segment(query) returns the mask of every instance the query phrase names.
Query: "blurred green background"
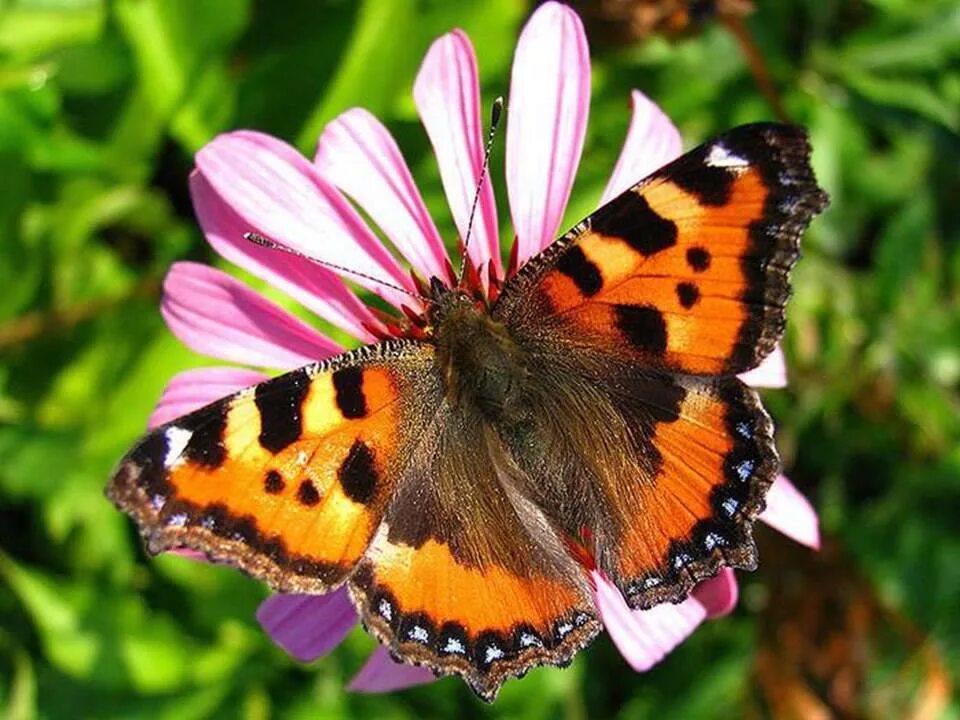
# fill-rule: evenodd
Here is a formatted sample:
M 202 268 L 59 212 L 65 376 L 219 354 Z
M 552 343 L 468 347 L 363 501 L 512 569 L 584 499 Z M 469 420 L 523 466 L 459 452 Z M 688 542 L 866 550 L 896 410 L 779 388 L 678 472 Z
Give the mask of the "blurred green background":
M 454 236 L 437 171 L 411 99 L 412 80 L 431 39 L 459 25 L 477 46 L 485 103 L 506 92 L 513 46 L 530 6 L 523 2 L 160 0 L 0 0 L 0 602 L 0 715 L 9 718 L 517 717 L 521 718 L 960 717 L 951 693 L 960 672 L 960 145 L 960 6 L 953 0 L 768 0 L 742 23 L 709 21 L 669 38 L 649 27 L 629 38 L 615 25 L 593 26 L 593 104 L 586 147 L 568 218 L 571 222 L 594 207 L 629 122 L 628 91 L 639 87 L 664 107 L 691 144 L 738 123 L 775 117 L 769 94 L 775 91 L 785 115 L 811 129 L 816 171 L 834 203 L 809 232 L 795 281 L 786 345 L 791 379 L 789 390 L 768 392 L 787 472 L 820 510 L 826 547 L 816 555 L 760 529 L 761 571 L 742 576 L 742 602 L 732 617 L 708 624 L 651 673 L 633 674 L 603 636 L 566 671 L 542 669 L 506 686 L 495 706 L 484 706 L 456 679 L 388 696 L 347 695 L 343 687 L 374 645 L 359 629 L 328 659 L 301 667 L 271 645 L 252 617 L 266 589 L 238 573 L 172 557 L 146 558 L 132 526 L 101 494 L 112 465 L 140 432 L 167 378 L 204 361 L 175 342 L 158 315 L 158 285 L 172 260 L 187 258 L 221 264 L 204 242 L 192 215 L 186 183 L 193 153 L 220 131 L 248 126 L 285 138 L 310 156 L 323 123 L 354 104 L 368 107 L 394 130 L 444 235 Z M 765 96 L 747 58 L 752 43 L 773 81 Z M 504 210 L 501 143 L 491 172 Z

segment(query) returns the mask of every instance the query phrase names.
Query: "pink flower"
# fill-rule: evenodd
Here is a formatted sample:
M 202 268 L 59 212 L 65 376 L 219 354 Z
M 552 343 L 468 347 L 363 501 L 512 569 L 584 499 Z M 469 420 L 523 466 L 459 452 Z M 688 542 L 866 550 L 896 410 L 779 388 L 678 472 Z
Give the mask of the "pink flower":
M 362 209 L 421 278 L 452 278 L 445 247 L 394 140 L 379 121 L 362 109 L 351 109 L 332 121 L 323 131 L 313 163 L 281 141 L 253 131 L 239 131 L 219 136 L 198 153 L 190 185 L 198 218 L 209 242 L 223 257 L 295 299 L 360 343 L 373 341 L 386 328 L 333 271 L 304 259 L 262 247 L 243 239 L 244 233 L 255 231 L 310 256 L 361 272 L 374 279 L 349 278 L 398 308 L 412 299 L 375 279 L 416 292 L 415 283 L 345 196 Z M 547 1 L 531 16 L 518 41 L 512 72 L 506 135 L 506 182 L 519 264 L 556 238 L 581 154 L 589 106 L 591 64 L 580 19 L 564 5 Z M 165 282 L 162 313 L 173 333 L 194 351 L 231 362 L 285 371 L 340 352 L 338 344 L 220 270 L 183 261 L 172 266 Z M 468 36 L 456 29 L 433 42 L 414 84 L 415 102 L 436 154 L 442 181 L 460 238 L 464 236 L 482 161 L 484 135 L 475 56 Z M 638 671 L 648 669 L 689 635 L 705 619 L 729 613 L 737 601 L 737 584 L 732 570 L 700 584 L 686 601 L 642 611 L 629 610 L 618 590 L 600 573 L 593 570 L 594 598 L 602 620 L 627 661 Z M 358 621 L 344 589 L 323 596 L 275 595 L 264 602 L 256 616 L 275 642 L 301 661 L 315 660 L 333 649 Z M 639 91 L 633 91 L 633 121 L 601 203 L 680 154 L 681 138 L 670 120 Z M 186 371 L 171 380 L 150 421 L 155 426 L 267 377 L 253 370 L 219 367 Z M 786 478 L 780 477 L 771 490 L 762 520 L 801 543 L 818 547 L 818 516 Z M 469 249 L 471 262 L 499 280 L 504 276 L 492 182 L 484 184 Z M 396 664 L 380 647 L 349 686 L 358 691 L 385 691 L 433 680 L 433 675 L 420 668 Z M 780 351 L 743 378 L 756 386 L 782 387 L 787 379 Z

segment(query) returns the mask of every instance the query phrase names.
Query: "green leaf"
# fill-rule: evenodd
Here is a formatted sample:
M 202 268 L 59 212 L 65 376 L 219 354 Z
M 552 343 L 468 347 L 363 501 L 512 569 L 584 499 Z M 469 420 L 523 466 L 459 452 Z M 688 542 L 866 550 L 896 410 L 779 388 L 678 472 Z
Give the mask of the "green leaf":
M 865 97 L 883 106 L 908 110 L 928 120 L 943 125 L 946 129 L 956 132 L 960 129 L 960 109 L 944 98 L 937 88 L 925 85 L 923 81 L 917 78 L 897 78 L 866 73 L 853 68 L 847 68 L 844 73 L 844 79 L 851 88 Z
M 59 3 L 60 7 L 52 7 L 51 3 L 40 0 L 28 0 L 14 3 L 5 3 L 0 16 L 0 53 L 12 56 L 21 62 L 26 62 L 62 47 L 90 42 L 98 38 L 102 31 L 106 16 L 104 0 L 75 0 Z
M 410 89 L 403 81 L 409 78 L 411 69 L 417 66 L 420 57 L 411 39 L 416 37 L 418 15 L 416 3 L 411 0 L 363 0 L 354 30 L 344 57 L 320 102 L 308 117 L 297 137 L 297 144 L 304 152 L 311 153 L 324 125 L 336 115 L 354 105 L 362 105 L 375 114 L 381 114 L 395 102 L 398 95 L 409 93 Z
M 852 43 L 841 51 L 841 62 L 856 66 L 861 70 L 867 72 L 889 71 L 900 74 L 913 70 L 936 70 L 940 67 L 957 61 L 960 56 L 960 10 L 955 9 L 942 17 L 935 17 L 925 24 L 889 37 L 866 37 Z
M 33 659 L 4 631 L 0 631 L 0 645 L 12 666 L 8 687 L 0 687 L 0 709 L 4 718 L 8 720 L 30 720 L 38 715 L 38 701 L 37 682 Z
M 910 292 L 910 284 L 922 267 L 927 243 L 932 231 L 932 201 L 927 193 L 921 191 L 893 217 L 878 240 L 876 255 L 876 288 L 882 313 L 890 312 L 904 294 Z

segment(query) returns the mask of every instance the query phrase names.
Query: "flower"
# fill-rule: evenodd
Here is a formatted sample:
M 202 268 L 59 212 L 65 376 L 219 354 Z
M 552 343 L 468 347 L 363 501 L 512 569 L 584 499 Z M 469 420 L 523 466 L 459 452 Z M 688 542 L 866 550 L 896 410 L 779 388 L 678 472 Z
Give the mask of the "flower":
M 331 122 L 321 136 L 313 163 L 276 138 L 245 130 L 219 136 L 198 152 L 190 186 L 198 218 L 208 241 L 221 256 L 274 286 L 360 342 L 371 342 L 390 330 L 331 270 L 301 257 L 259 246 L 242 238 L 250 231 L 278 240 L 298 252 L 365 274 L 349 278 L 398 308 L 412 300 L 396 287 L 416 293 L 416 282 L 377 237 L 346 196 L 364 211 L 421 278 L 452 278 L 451 267 L 441 239 L 395 141 L 379 121 L 362 109 L 351 109 Z M 555 239 L 581 155 L 589 107 L 590 65 L 586 40 L 578 16 L 562 4 L 547 1 L 532 15 L 519 38 L 512 70 L 506 137 L 506 189 L 516 236 L 515 258 L 521 264 Z M 194 351 L 231 362 L 267 368 L 291 369 L 340 352 L 340 345 L 223 272 L 197 263 L 177 262 L 164 283 L 162 314 L 173 333 Z M 460 237 L 464 237 L 482 165 L 484 139 L 475 56 L 468 37 L 457 29 L 436 40 L 425 57 L 414 86 L 414 100 L 436 154 L 442 182 Z M 638 671 L 648 669 L 689 635 L 704 619 L 729 613 L 737 601 L 737 586 L 733 572 L 727 569 L 699 585 L 684 602 L 631 611 L 616 588 L 597 570 L 591 576 L 599 615 L 628 663 Z M 274 641 L 300 660 L 314 660 L 333 649 L 358 621 L 344 589 L 320 596 L 276 595 L 264 601 L 256 616 Z M 680 134 L 666 116 L 639 91 L 632 92 L 632 119 L 623 150 L 600 202 L 605 202 L 681 152 Z M 167 387 L 150 421 L 155 426 L 267 377 L 249 369 L 220 367 L 191 370 L 177 375 Z M 819 540 L 816 512 L 783 476 L 773 484 L 762 520 L 802 543 L 816 547 Z M 484 284 L 504 279 L 492 182 L 483 184 L 468 253 Z M 425 669 L 395 663 L 381 646 L 349 685 L 357 691 L 386 691 L 434 679 Z M 756 386 L 779 387 L 787 381 L 780 351 L 744 377 Z

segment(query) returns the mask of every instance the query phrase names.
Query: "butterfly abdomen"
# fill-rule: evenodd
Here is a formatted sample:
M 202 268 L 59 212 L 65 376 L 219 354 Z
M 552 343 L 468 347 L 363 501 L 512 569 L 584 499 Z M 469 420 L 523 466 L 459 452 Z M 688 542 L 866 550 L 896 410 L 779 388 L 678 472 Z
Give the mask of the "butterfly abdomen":
M 523 388 L 529 375 L 524 353 L 503 324 L 491 318 L 488 312 L 463 298 L 452 296 L 438 314 L 435 333 L 439 362 L 443 371 L 447 399 L 453 405 L 468 411 L 476 411 L 492 422 L 509 422 L 517 419 L 524 409 Z

